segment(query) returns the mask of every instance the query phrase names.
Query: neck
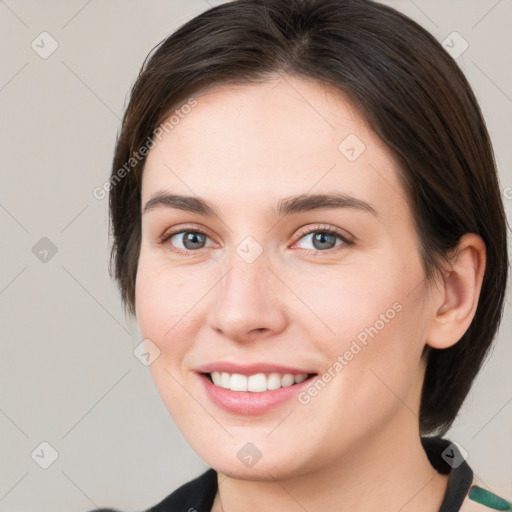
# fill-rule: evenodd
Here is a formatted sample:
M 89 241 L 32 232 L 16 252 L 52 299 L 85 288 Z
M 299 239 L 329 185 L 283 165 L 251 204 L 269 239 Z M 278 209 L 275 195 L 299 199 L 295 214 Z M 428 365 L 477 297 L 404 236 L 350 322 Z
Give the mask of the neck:
M 362 439 L 353 444 L 348 452 L 335 463 L 313 472 L 296 475 L 280 480 L 260 481 L 238 480 L 219 473 L 218 477 L 219 489 L 211 512 L 268 512 L 278 510 L 285 512 L 324 512 L 330 510 L 357 512 L 438 512 L 446 490 L 448 477 L 437 473 L 430 464 L 422 446 L 417 426 L 417 418 L 405 407 L 398 412 L 391 424 L 370 439 Z

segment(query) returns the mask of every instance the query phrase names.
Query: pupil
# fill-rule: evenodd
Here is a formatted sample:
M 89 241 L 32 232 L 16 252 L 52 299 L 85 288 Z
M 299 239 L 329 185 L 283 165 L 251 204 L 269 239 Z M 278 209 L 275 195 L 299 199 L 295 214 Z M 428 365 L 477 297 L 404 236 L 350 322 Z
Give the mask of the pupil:
M 201 241 L 201 237 L 205 238 L 204 237 L 205 235 L 198 233 L 191 232 L 187 232 L 185 235 L 184 240 L 184 246 L 188 249 L 195 249 L 199 248 L 194 244 L 199 244 L 204 243 L 204 239 L 202 240 Z M 199 243 L 198 241 L 199 238 Z
M 331 234 L 325 233 L 317 233 L 313 238 L 313 242 L 314 246 L 318 249 L 332 248 L 333 247 L 332 242 L 336 243 L 335 242 L 335 236 Z M 321 247 L 318 247 L 316 242 L 319 242 L 320 246 Z M 326 238 L 332 240 L 325 241 Z M 327 244 L 327 247 L 324 245 Z

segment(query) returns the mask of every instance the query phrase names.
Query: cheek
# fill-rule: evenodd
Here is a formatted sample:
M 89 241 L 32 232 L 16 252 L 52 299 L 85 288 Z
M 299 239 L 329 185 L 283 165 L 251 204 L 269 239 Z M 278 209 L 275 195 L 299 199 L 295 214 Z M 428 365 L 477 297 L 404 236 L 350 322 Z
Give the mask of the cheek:
M 358 339 L 361 343 L 389 329 L 389 325 L 396 322 L 400 311 L 405 305 L 410 288 L 407 282 L 412 281 L 410 269 L 397 268 L 396 264 L 381 257 L 378 265 L 356 265 L 319 268 L 314 271 L 297 273 L 292 271 L 282 272 L 283 279 L 294 292 L 295 298 L 283 288 L 282 295 L 288 297 L 287 304 L 300 315 L 298 323 L 310 331 L 307 338 L 316 342 L 323 351 L 334 355 L 349 349 L 351 340 Z
M 315 340 L 317 351 L 321 350 L 327 362 L 322 375 L 322 382 L 333 391 L 322 394 L 329 403 L 323 403 L 323 408 L 343 404 L 344 411 L 354 418 L 360 417 L 381 416 L 387 414 L 405 398 L 416 375 L 425 340 L 427 321 L 424 299 L 424 288 L 418 285 L 423 280 L 423 272 L 419 262 L 412 262 L 406 267 L 381 260 L 381 266 L 367 267 L 365 272 L 345 272 L 342 277 L 332 275 L 330 279 L 318 281 L 318 277 L 302 279 L 302 298 L 319 318 L 312 317 L 308 324 L 309 339 Z M 323 389 L 321 382 L 318 387 Z
M 136 284 L 136 308 L 137 320 L 142 337 L 149 340 L 158 347 L 160 354 L 151 364 L 149 368 L 156 387 L 164 403 L 175 422 L 179 425 L 183 418 L 197 417 L 198 412 L 194 408 L 184 381 L 182 371 L 187 352 L 193 344 L 196 329 L 201 323 L 198 319 L 200 308 L 200 300 L 205 291 L 200 287 L 201 276 L 185 268 L 181 269 L 171 268 L 160 262 L 150 262 L 141 254 Z
M 142 335 L 151 339 L 165 350 L 165 341 L 173 339 L 175 335 L 187 322 L 187 317 L 197 312 L 197 307 L 204 292 L 204 283 L 201 287 L 202 278 L 196 269 L 192 271 L 190 267 L 172 268 L 167 263 L 155 262 L 141 254 L 136 283 L 136 309 L 137 319 Z

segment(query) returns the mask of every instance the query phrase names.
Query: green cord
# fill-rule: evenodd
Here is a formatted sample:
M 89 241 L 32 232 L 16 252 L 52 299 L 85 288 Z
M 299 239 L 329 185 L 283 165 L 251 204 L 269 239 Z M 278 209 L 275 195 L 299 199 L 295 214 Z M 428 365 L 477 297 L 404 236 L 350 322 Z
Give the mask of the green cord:
M 477 486 L 472 486 L 469 492 L 469 498 L 474 501 L 495 510 L 512 511 L 512 503 L 506 500 L 487 490 Z

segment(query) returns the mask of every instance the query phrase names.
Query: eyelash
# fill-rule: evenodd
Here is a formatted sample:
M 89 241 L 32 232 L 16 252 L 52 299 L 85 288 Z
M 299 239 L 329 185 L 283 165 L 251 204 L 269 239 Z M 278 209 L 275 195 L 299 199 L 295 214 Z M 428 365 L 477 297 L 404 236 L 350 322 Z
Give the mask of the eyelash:
M 294 243 L 294 245 L 304 237 L 313 233 L 320 233 L 337 236 L 344 243 L 331 249 L 323 250 L 302 249 L 304 250 L 313 252 L 314 257 L 319 253 L 331 253 L 337 250 L 353 245 L 353 241 L 349 239 L 339 231 L 333 228 L 327 228 L 319 225 L 301 234 Z M 204 235 L 209 238 L 208 234 L 203 231 L 192 226 L 185 226 L 175 230 L 167 232 L 160 236 L 157 242 L 158 245 L 162 246 L 177 234 L 189 232 Z M 185 256 L 190 256 L 192 253 L 200 251 L 202 249 L 194 250 L 189 250 L 185 251 L 172 246 L 172 252 Z

